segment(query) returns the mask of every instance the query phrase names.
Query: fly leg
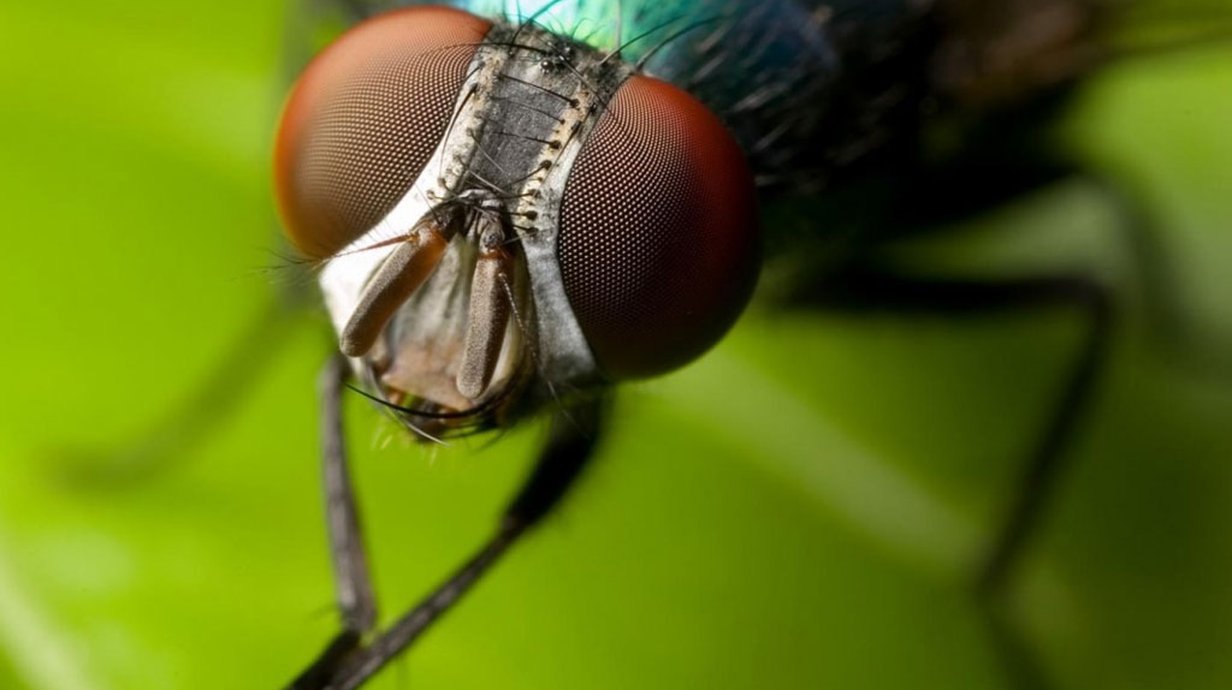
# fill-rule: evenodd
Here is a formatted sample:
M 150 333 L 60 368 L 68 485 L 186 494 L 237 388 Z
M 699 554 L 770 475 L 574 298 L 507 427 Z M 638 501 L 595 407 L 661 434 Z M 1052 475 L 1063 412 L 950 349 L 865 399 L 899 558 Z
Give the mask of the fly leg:
M 1086 323 L 1082 342 L 1066 372 L 1063 386 L 1022 466 L 998 529 L 975 569 L 973 587 L 977 602 L 984 612 L 993 640 L 1006 664 L 1014 687 L 1030 690 L 1050 687 L 1047 677 L 1005 611 L 1003 600 L 1013 577 L 1055 496 L 1065 468 L 1066 454 L 1092 398 L 1109 351 L 1113 311 L 1110 296 L 1100 284 L 1083 278 L 1069 277 L 1026 281 L 1001 286 L 1009 308 L 1019 298 L 1021 305 L 1044 302 L 1067 304 L 1080 310 Z
M 1081 312 L 1085 325 L 1082 343 L 1065 374 L 1064 383 L 1020 469 L 1004 514 L 974 569 L 970 585 L 1015 688 L 1034 689 L 1047 687 L 1044 673 L 1006 613 L 1003 600 L 1015 572 L 1036 536 L 1063 475 L 1067 449 L 1088 406 L 1108 350 L 1113 315 L 1111 297 L 1101 284 L 1081 275 L 1056 275 L 996 281 L 929 279 L 902 276 L 875 268 L 854 268 L 810 290 L 808 301 L 818 307 L 860 312 L 874 311 L 959 317 L 999 311 L 1068 306 Z
M 499 559 L 516 541 L 556 507 L 577 478 L 592 455 L 598 439 L 604 410 L 603 401 L 599 400 L 562 410 L 552 419 L 550 436 L 529 476 L 507 507 L 493 534 L 475 553 L 436 588 L 367 646 L 359 645 L 363 632 L 351 627 L 338 636 L 312 665 L 292 683 L 291 690 L 351 690 L 360 686 L 406 649 L 463 596 Z M 363 621 L 370 626 L 375 616 L 358 539 L 353 509 L 338 511 L 349 516 L 344 519 L 331 506 L 330 513 L 335 569 L 339 582 L 339 597 L 343 609 L 344 625 Z M 348 591 L 367 603 L 370 608 L 347 610 Z M 349 487 L 338 493 L 339 500 L 354 506 Z M 326 431 L 327 454 L 331 438 L 340 442 L 340 435 L 333 437 Z M 349 525 L 335 524 L 346 519 L 352 520 Z M 345 545 L 338 540 L 339 533 L 343 533 Z M 356 580 L 363 574 L 362 584 Z
M 1205 334 L 1185 308 L 1183 272 L 1177 256 L 1152 209 L 1142 201 L 1146 195 L 1138 193 L 1131 181 L 1117 180 L 1095 173 L 1087 173 L 1082 177 L 1095 186 L 1114 212 L 1121 237 L 1140 287 L 1138 293 L 1146 326 L 1144 337 L 1147 344 L 1155 348 L 1163 359 L 1171 365 L 1207 378 L 1216 377 L 1226 381 L 1232 379 L 1232 362 L 1226 356 L 1227 345 Z
M 326 517 L 338 609 L 341 615 L 342 631 L 335 636 L 314 662 L 289 685 L 294 690 L 327 687 L 328 680 L 336 668 L 358 650 L 364 634 L 376 625 L 376 609 L 346 452 L 342 415 L 342 395 L 349 373 L 347 361 L 340 355 L 334 355 L 325 365 L 319 379 L 321 410 L 322 477 L 325 497 Z

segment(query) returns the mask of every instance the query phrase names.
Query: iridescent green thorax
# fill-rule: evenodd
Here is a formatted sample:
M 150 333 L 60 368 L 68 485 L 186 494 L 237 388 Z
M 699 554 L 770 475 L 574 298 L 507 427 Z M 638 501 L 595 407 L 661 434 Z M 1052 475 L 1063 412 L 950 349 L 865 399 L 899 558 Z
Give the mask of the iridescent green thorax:
M 838 0 L 827 6 L 796 0 L 483 0 L 454 0 L 453 4 L 472 13 L 517 24 L 529 22 L 607 53 L 619 50 L 619 57 L 648 75 L 670 82 L 694 95 L 725 122 L 745 150 L 757 174 L 766 179 L 779 179 L 796 166 L 807 141 L 814 136 L 829 88 L 841 75 L 840 52 L 830 31 L 829 12 L 839 12 L 849 20 L 869 13 L 896 16 L 899 6 L 914 0 Z
M 514 24 L 531 20 L 554 33 L 566 36 L 605 52 L 621 48 L 626 60 L 636 62 L 672 33 L 704 16 L 722 14 L 725 5 L 732 5 L 726 0 L 706 0 L 687 2 L 679 0 L 651 3 L 640 0 L 621 2 L 614 0 L 458 0 L 455 5 L 482 16 L 500 17 Z

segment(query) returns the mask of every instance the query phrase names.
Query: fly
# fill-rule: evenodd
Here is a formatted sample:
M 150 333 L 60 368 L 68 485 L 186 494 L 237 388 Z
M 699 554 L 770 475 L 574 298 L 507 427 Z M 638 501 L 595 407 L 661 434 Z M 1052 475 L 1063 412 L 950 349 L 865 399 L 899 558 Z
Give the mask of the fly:
M 786 305 L 957 314 L 1053 305 L 1070 306 L 1085 315 L 1086 331 L 1055 411 L 1023 463 L 1021 486 L 974 577 L 973 590 L 1016 683 L 1041 688 L 1042 676 L 1012 627 L 997 614 L 997 600 L 1056 482 L 1060 456 L 1099 375 L 1112 317 L 1112 299 L 1099 283 L 1081 274 L 1061 273 L 994 282 L 908 274 L 890 266 L 877 251 L 886 238 L 923 233 L 947 218 L 976 214 L 1072 172 L 1040 143 L 1043 126 L 1071 87 L 1104 59 L 1099 35 L 1110 9 L 1096 0 L 990 3 L 956 0 L 702 1 L 686 7 L 669 3 L 457 1 L 452 7 L 353 2 L 346 6 L 359 23 L 322 52 L 301 75 L 283 113 L 275 159 L 277 192 L 288 237 L 317 273 L 340 349 L 322 374 L 327 510 L 341 631 L 291 688 L 358 688 L 432 625 L 521 537 L 557 505 L 594 451 L 613 384 L 674 371 L 720 340 L 750 297 L 762 255 L 797 239 L 824 248 L 792 259 L 803 279 L 779 297 Z M 345 456 L 339 398 L 350 380 L 424 442 L 505 427 L 546 412 L 553 416 L 551 439 L 488 541 L 437 590 L 384 631 L 376 631 L 376 609 Z M 758 228 L 758 207 L 774 200 L 807 204 L 810 236 L 791 239 L 782 227 Z

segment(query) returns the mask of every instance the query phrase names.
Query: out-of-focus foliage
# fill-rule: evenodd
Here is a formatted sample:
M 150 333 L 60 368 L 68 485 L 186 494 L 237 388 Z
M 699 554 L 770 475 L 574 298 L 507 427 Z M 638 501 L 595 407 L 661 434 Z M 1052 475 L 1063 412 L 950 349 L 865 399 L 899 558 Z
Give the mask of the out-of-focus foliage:
M 1232 7 L 1227 0 L 1105 0 L 1112 9 L 1109 29 L 1112 43 L 1119 50 L 1132 54 L 1189 44 L 1216 44 L 1228 41 L 1232 34 Z
M 85 487 L 63 480 L 68 450 L 115 448 L 180 400 L 290 273 L 280 266 L 267 181 L 269 141 L 278 103 L 282 7 L 230 0 L 213 3 L 6 3 L 0 12 L 0 183 L 6 210 L 0 277 L 5 371 L 0 426 L 0 687 L 30 690 L 277 688 L 332 634 L 331 594 L 317 483 L 314 375 L 328 345 L 320 320 L 301 319 L 265 375 L 230 383 L 244 392 L 232 423 L 156 477 L 124 487 Z M 600 461 L 559 515 L 514 552 L 468 600 L 374 687 L 453 688 L 1002 688 L 990 643 L 962 584 L 1078 336 L 1073 315 L 1046 312 L 971 321 L 768 314 L 755 309 L 719 349 L 685 372 L 626 391 Z M 1091 266 L 1120 288 L 1127 304 L 1108 378 L 1047 527 L 1011 594 L 1014 615 L 1062 687 L 1205 689 L 1232 685 L 1232 360 L 1225 353 L 1232 340 L 1232 49 L 1215 48 L 1140 59 L 1110 71 L 1083 95 L 1064 133 L 1093 167 L 1140 195 L 1172 260 L 1190 339 L 1168 355 L 1156 347 L 1118 217 L 1096 185 L 1075 181 L 981 221 L 952 241 L 902 249 L 927 265 L 997 274 L 1058 265 Z M 360 400 L 351 400 L 352 439 L 383 611 L 387 619 L 435 582 L 482 537 L 503 498 L 526 468 L 538 430 L 436 450 L 411 447 Z

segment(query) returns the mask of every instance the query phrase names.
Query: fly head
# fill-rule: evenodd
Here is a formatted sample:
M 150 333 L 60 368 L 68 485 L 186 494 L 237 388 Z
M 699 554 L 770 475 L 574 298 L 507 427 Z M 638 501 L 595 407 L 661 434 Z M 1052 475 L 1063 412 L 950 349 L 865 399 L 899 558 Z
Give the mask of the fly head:
M 547 404 L 597 394 L 614 382 L 663 373 L 691 361 L 721 338 L 747 302 L 759 263 L 754 184 L 742 151 L 721 121 L 687 93 L 612 56 L 526 24 L 495 23 L 443 7 L 412 7 L 378 16 L 351 30 L 317 57 L 301 77 L 284 110 L 277 144 L 275 178 L 286 234 L 301 252 L 320 265 L 320 285 L 343 352 L 371 396 L 428 439 L 509 424 Z

